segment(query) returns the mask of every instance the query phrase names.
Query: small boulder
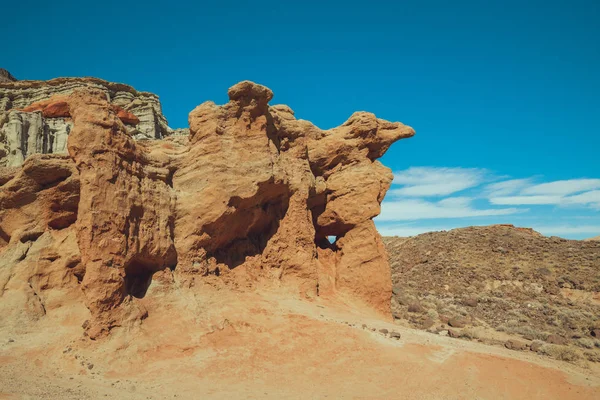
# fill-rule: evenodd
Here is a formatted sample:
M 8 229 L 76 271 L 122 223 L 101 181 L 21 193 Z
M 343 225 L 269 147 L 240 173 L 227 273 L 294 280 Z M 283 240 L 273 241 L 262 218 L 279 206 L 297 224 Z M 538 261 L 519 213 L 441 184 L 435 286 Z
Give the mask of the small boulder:
M 415 313 L 422 313 L 424 310 L 422 306 L 418 303 L 411 303 L 408 307 L 408 312 Z
M 420 323 L 422 329 L 428 329 L 432 327 L 435 323 L 435 321 L 431 318 L 427 318 Z
M 398 340 L 401 338 L 401 334 L 397 332 L 393 331 L 391 332 L 390 333 L 390 338 L 392 338 Z
M 387 335 L 389 331 L 388 330 L 384 328 L 385 329 L 380 329 L 379 332 L 385 335 Z
M 478 303 L 478 299 L 476 298 L 470 297 L 472 298 L 465 299 L 463 302 L 464 305 L 466 306 L 473 307 L 477 307 Z
M 454 329 L 448 329 L 448 335 L 453 338 L 459 338 L 460 336 L 460 332 Z
M 538 340 L 534 341 L 533 341 L 530 346 L 530 350 L 536 352 L 540 351 L 541 348 L 543 344 L 541 341 L 536 341 Z
M 554 334 L 552 334 L 547 337 L 546 342 L 551 344 L 564 345 L 565 345 L 569 342 L 564 337 Z
M 467 324 L 467 320 L 463 317 L 455 317 L 448 320 L 448 325 L 455 328 L 463 328 Z
M 593 328 L 592 330 L 591 328 L 590 334 L 591 336 L 596 338 L 600 338 L 600 328 Z
M 527 344 L 524 342 L 515 339 L 511 339 L 507 341 L 506 341 L 504 345 L 507 349 L 515 350 L 518 351 L 522 351 L 527 349 Z

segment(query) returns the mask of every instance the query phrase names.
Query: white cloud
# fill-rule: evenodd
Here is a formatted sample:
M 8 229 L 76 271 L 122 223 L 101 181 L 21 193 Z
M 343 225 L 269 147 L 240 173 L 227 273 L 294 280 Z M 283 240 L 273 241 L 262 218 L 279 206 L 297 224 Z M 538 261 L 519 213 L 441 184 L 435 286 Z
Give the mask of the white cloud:
M 491 223 L 512 223 L 518 226 L 520 221 L 546 235 L 555 235 L 580 239 L 598 235 L 600 231 L 598 224 L 600 218 L 600 179 L 575 179 L 546 182 L 540 182 L 539 177 L 512 179 L 488 183 L 499 178 L 488 170 L 476 168 L 452 168 L 415 167 L 395 173 L 393 184 L 390 194 L 382 204 L 381 215 L 376 218 L 377 227 L 385 235 L 411 236 L 430 231 L 447 230 L 472 225 L 474 220 L 479 224 L 484 221 Z M 576 206 L 581 210 L 585 210 L 587 215 L 571 216 L 572 212 L 563 213 L 563 208 Z M 553 209 L 551 216 L 542 206 L 553 205 L 562 207 Z M 536 209 L 544 212 L 526 213 Z
M 482 169 L 452 168 L 418 167 L 411 167 L 409 169 L 395 173 L 393 184 L 398 185 L 404 185 L 399 189 L 391 189 L 390 194 L 396 196 L 421 197 L 440 196 L 444 196 L 480 185 L 484 181 L 487 171 Z
M 524 196 L 520 195 L 516 196 L 508 196 L 492 197 L 489 199 L 490 203 L 497 205 L 580 205 L 588 205 L 596 208 L 600 208 L 600 190 L 594 190 L 571 196 L 549 195 Z
M 436 202 L 432 202 L 420 199 L 407 199 L 387 201 L 383 202 L 380 216 L 376 217 L 378 221 L 397 221 L 444 218 L 459 218 L 489 216 L 507 215 L 527 211 L 526 209 L 511 208 L 489 209 L 477 209 L 472 207 L 470 199 L 463 197 L 457 198 L 449 198 Z
M 565 198 L 565 204 L 588 204 L 596 208 L 600 208 L 600 190 L 594 190 L 571 196 Z
M 486 186 L 485 191 L 491 196 L 505 196 L 513 194 L 518 192 L 525 187 L 530 186 L 532 182 L 532 178 L 528 178 L 524 179 L 516 179 L 508 180 L 490 184 Z
M 556 181 L 534 185 L 523 189 L 521 193 L 525 195 L 561 195 L 563 196 L 575 193 L 597 189 L 600 189 L 600 179 L 572 179 L 570 180 L 564 180 Z
M 491 204 L 500 205 L 543 205 L 560 204 L 562 197 L 560 196 L 543 196 L 512 196 L 492 197 L 489 199 Z
M 568 225 L 550 225 L 548 226 L 543 225 L 539 226 L 534 226 L 533 229 L 545 235 L 551 236 L 552 235 L 557 235 L 561 236 L 563 235 L 584 234 L 588 234 L 591 238 L 595 235 L 600 235 L 600 225 L 582 225 L 578 226 Z

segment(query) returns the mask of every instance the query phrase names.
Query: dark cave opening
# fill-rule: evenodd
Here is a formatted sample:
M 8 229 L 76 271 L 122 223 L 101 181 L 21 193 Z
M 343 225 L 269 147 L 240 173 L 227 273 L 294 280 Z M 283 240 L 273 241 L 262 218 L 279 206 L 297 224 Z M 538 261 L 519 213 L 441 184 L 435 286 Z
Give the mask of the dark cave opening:
M 125 268 L 125 288 L 127 294 L 137 298 L 141 298 L 145 297 L 147 291 L 152 281 L 152 277 L 155 271 L 146 264 L 138 260 L 134 259 L 127 264 Z

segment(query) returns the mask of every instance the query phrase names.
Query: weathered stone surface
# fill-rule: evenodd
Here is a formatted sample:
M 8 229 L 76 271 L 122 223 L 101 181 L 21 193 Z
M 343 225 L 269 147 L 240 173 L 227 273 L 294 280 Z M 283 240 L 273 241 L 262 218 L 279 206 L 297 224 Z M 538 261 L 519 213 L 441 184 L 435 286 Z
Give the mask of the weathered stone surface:
M 21 168 L 4 168 L 0 174 L 1 234 L 3 251 L 15 251 L 16 243 L 60 229 L 75 234 L 77 245 L 77 267 L 72 270 L 82 287 L 91 318 L 84 326 L 91 338 L 99 338 L 115 327 L 143 319 L 147 313 L 142 301 L 155 273 L 173 268 L 180 286 L 192 287 L 198 280 L 213 285 L 228 285 L 238 288 L 275 285 L 304 297 L 320 296 L 373 310 L 390 319 L 391 277 L 385 249 L 372 220 L 379 212 L 380 204 L 392 180 L 392 172 L 375 160 L 396 140 L 412 136 L 415 131 L 403 125 L 376 119 L 371 113 L 356 113 L 340 127 L 323 131 L 306 121 L 296 120 L 289 106 L 268 106 L 273 94 L 268 88 L 246 81 L 229 88 L 230 101 L 222 107 L 206 101 L 189 114 L 189 135 L 177 135 L 158 141 L 135 141 L 125 127 L 122 109 L 114 106 L 102 88 L 87 88 L 42 104 L 31 113 L 11 111 L 11 144 L 20 137 L 39 138 L 45 109 L 52 106 L 52 115 L 65 115 L 64 101 L 73 127 L 67 138 L 69 156 L 29 154 Z M 29 149 L 39 145 L 37 140 L 18 152 L 25 158 Z M 33 116 L 31 122 L 16 124 L 22 115 Z
M 177 265 L 172 233 L 172 216 L 173 198 L 169 187 L 166 182 L 169 172 L 152 166 L 150 160 L 130 136 L 101 91 L 76 91 L 69 97 L 69 109 L 75 125 L 68 142 L 68 151 L 80 173 L 81 193 L 76 231 L 81 257 L 86 273 L 82 283 L 88 306 L 94 318 L 89 328 L 90 336 L 95 337 L 121 322 L 124 313 L 130 313 L 131 309 L 122 307 L 116 312 L 109 312 L 120 306 L 126 296 L 143 297 L 154 272 Z M 133 313 L 141 316 L 145 312 L 137 309 Z
M 137 91 L 129 86 L 93 78 L 60 78 L 47 81 L 17 81 L 8 74 L 0 75 L 0 133 L 0 155 L 0 166 L 19 166 L 28 155 L 38 152 L 47 153 L 66 153 L 66 138 L 61 137 L 59 147 L 50 144 L 57 136 L 68 135 L 72 127 L 67 101 L 68 96 L 77 89 L 94 89 L 102 91 L 108 99 L 118 116 L 127 126 L 127 132 L 136 139 L 159 139 L 170 135 L 173 131 L 162 114 L 161 105 L 157 96 L 151 93 Z M 25 137 L 23 143 L 29 142 L 29 137 L 36 142 L 46 142 L 48 145 L 35 147 L 21 145 L 17 146 L 10 140 L 16 137 L 22 137 L 31 133 L 32 136 Z M 13 114 L 13 126 L 6 126 L 14 112 L 19 112 L 22 127 L 14 124 L 15 118 Z M 33 132 L 28 126 L 27 121 L 36 119 L 35 128 L 40 132 Z M 178 130 L 177 134 L 186 134 L 185 130 Z M 40 116 L 24 115 L 39 112 Z

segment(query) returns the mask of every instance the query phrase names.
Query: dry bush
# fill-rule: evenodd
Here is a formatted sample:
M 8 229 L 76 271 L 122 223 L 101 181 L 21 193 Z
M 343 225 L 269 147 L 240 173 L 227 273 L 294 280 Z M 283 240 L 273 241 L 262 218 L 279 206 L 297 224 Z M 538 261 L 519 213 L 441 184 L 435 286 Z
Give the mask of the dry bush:
M 595 344 L 593 340 L 588 338 L 579 338 L 576 342 L 577 345 L 583 348 L 589 349 L 593 349 Z
M 581 353 L 573 348 L 565 346 L 559 345 L 553 345 L 547 344 L 542 346 L 540 350 L 541 353 L 549 356 L 556 359 L 569 362 L 574 362 L 579 360 L 582 358 Z

